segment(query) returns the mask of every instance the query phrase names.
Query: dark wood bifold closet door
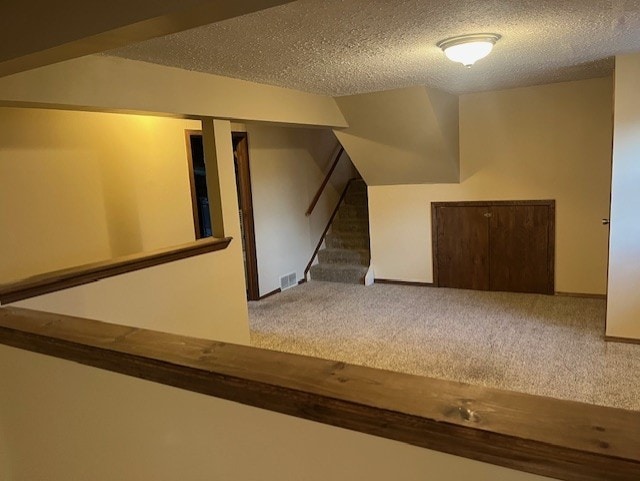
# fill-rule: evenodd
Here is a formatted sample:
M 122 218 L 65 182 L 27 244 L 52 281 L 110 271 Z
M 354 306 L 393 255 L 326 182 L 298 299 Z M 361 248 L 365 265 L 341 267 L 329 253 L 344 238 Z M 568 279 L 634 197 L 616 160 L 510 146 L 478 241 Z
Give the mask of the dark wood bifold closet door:
M 488 202 L 440 202 L 432 204 L 434 283 L 441 287 L 554 294 L 555 201 L 492 201 Z
M 438 211 L 437 242 L 437 263 L 439 267 L 439 285 L 445 287 L 486 290 L 490 289 L 489 268 L 489 238 L 488 219 L 485 215 L 488 210 L 483 207 L 440 207 Z
M 511 206 L 491 206 L 490 229 L 490 290 L 502 291 L 542 293 L 550 293 L 549 282 L 549 207 L 536 205 L 515 205 Z

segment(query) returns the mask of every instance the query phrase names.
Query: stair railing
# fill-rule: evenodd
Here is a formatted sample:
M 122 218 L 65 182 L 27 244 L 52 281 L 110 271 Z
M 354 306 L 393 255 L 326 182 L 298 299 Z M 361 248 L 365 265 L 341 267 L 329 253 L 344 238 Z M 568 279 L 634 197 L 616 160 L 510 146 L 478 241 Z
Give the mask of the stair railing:
M 306 267 L 304 273 L 304 279 L 307 279 L 307 276 L 319 251 L 328 232 L 338 212 L 338 211 L 344 200 L 351 183 L 359 179 L 353 178 L 348 181 L 334 210 L 317 244 L 309 262 Z
M 336 152 L 334 160 L 328 172 L 319 188 L 314 197 L 305 214 L 307 217 L 311 215 L 316 206 L 338 163 L 344 151 L 342 145 L 338 144 L 334 153 Z

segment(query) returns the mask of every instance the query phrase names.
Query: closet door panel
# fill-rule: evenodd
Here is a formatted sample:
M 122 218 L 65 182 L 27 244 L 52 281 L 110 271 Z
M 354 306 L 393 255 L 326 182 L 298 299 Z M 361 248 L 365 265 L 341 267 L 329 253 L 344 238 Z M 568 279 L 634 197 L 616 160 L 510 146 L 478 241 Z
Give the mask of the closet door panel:
M 438 268 L 438 286 L 445 287 L 486 290 L 490 289 L 489 278 L 489 219 L 486 215 L 489 210 L 485 207 L 438 207 L 437 212 L 437 249 L 436 260 Z
M 511 205 L 509 206 L 492 206 L 490 221 L 490 289 L 497 291 L 525 292 L 542 293 L 553 293 L 553 287 L 549 270 L 549 250 L 550 208 L 544 205 Z

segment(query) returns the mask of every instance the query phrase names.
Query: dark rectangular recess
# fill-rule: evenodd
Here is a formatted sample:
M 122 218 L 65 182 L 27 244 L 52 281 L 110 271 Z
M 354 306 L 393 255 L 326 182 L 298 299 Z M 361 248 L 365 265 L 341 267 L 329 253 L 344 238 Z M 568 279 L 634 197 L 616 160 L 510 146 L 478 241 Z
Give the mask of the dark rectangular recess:
M 439 226 L 438 214 L 441 208 L 469 208 L 473 209 L 484 208 L 489 210 L 494 209 L 498 212 L 502 211 L 506 208 L 523 210 L 527 207 L 541 207 L 547 209 L 546 252 L 544 263 L 545 274 L 536 271 L 535 284 L 526 276 L 514 276 L 522 281 L 521 285 L 511 289 L 507 282 L 492 282 L 490 274 L 485 284 L 477 280 L 466 284 L 454 285 L 450 287 L 490 290 L 506 290 L 518 292 L 535 292 L 547 294 L 554 294 L 555 290 L 555 200 L 544 199 L 546 200 L 515 200 L 431 202 L 431 225 L 432 247 L 433 281 L 436 286 L 449 286 L 447 279 L 448 272 L 443 272 L 443 267 L 440 263 Z M 497 264 L 496 256 L 502 254 L 491 248 L 491 231 L 490 226 L 496 226 L 493 217 L 489 216 L 487 220 L 487 226 L 489 237 L 489 248 L 485 258 L 478 256 L 470 261 L 476 267 L 486 264 L 488 269 Z M 511 253 L 513 258 L 517 258 L 517 253 Z M 507 266 L 502 272 L 509 271 Z M 526 235 L 520 237 L 526 240 Z M 473 268 L 467 271 L 473 273 Z

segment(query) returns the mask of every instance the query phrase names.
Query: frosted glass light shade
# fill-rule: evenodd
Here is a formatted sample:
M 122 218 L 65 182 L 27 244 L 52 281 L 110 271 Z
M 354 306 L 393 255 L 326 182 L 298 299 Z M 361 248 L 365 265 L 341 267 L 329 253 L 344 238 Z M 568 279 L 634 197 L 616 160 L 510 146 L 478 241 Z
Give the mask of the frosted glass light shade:
M 494 45 L 501 36 L 494 34 L 475 34 L 451 38 L 439 42 L 438 45 L 444 52 L 447 57 L 452 61 L 462 63 L 464 66 L 469 67 L 479 60 L 487 56 L 492 50 Z

